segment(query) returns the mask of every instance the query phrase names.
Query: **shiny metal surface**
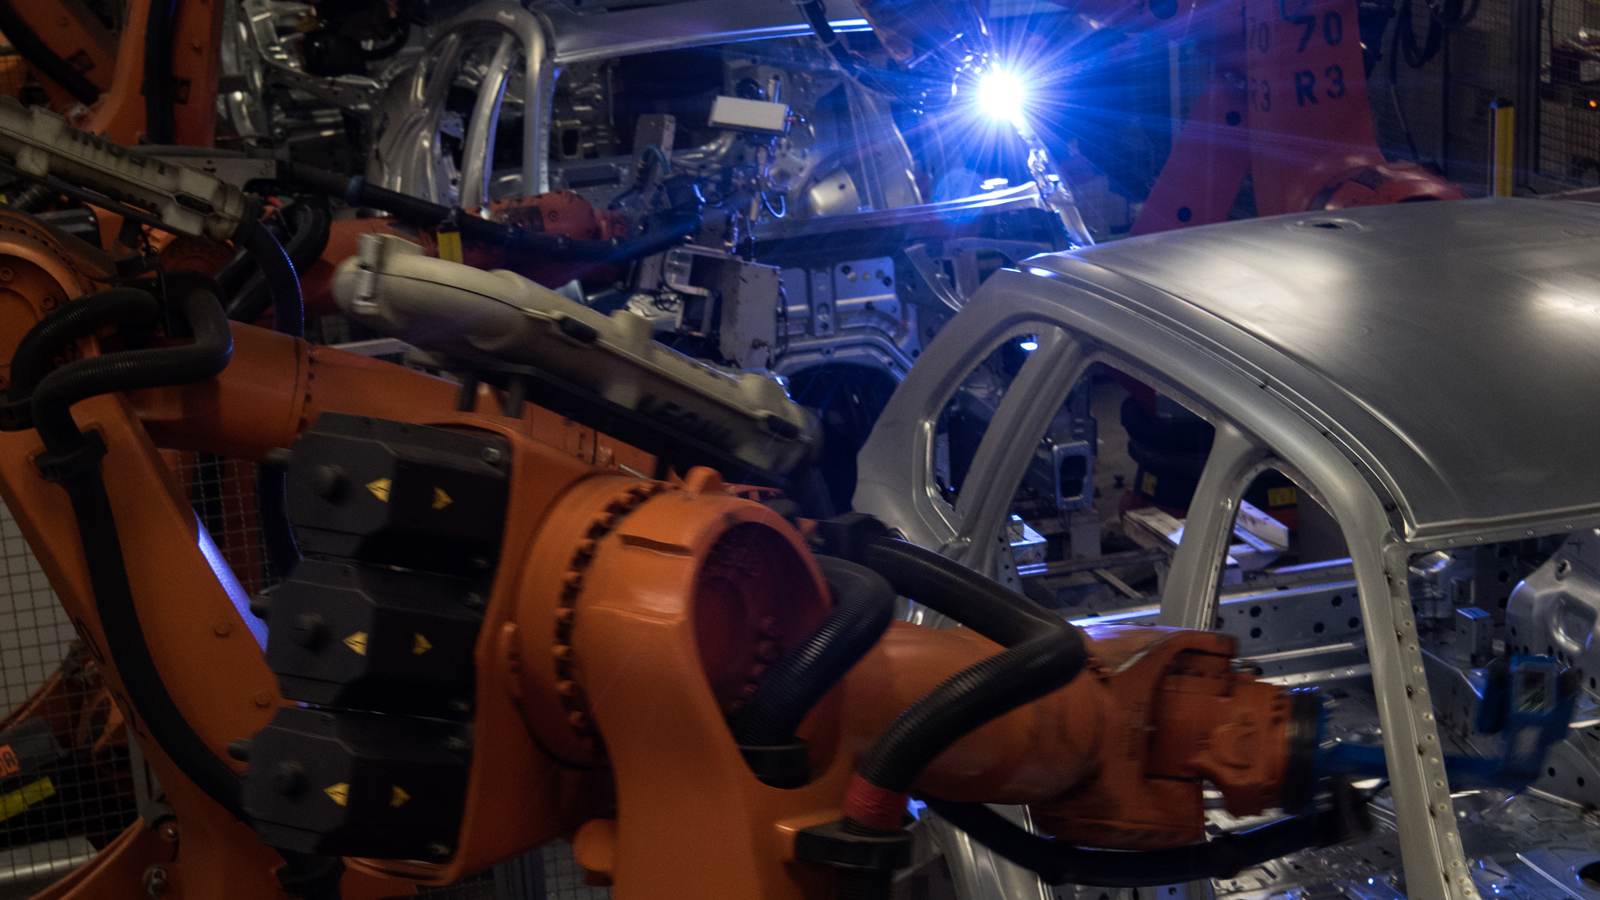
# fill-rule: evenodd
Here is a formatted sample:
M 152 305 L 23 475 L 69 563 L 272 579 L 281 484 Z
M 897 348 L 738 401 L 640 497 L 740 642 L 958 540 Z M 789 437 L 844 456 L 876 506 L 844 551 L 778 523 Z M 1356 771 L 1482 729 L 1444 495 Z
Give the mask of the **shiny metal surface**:
M 446 99 L 470 42 L 494 38 L 498 49 L 480 93 L 478 107 L 484 106 L 483 95 L 496 86 L 489 83 L 498 76 L 502 102 L 510 57 L 498 53 L 508 33 L 521 45 L 524 67 L 521 89 L 525 99 L 523 121 L 523 176 L 520 194 L 541 193 L 549 188 L 543 150 L 548 144 L 548 111 L 553 75 L 545 23 L 510 0 L 487 0 L 466 9 L 441 26 L 423 56 L 411 70 L 392 81 L 380 106 L 379 137 L 367 177 L 383 187 L 447 205 L 456 205 L 456 192 L 449 183 L 449 167 L 438 151 L 439 131 Z M 479 160 L 484 170 L 472 189 L 463 187 L 462 194 L 486 197 L 496 117 L 485 121 L 476 107 L 472 125 L 484 121 L 464 143 L 463 166 L 470 169 Z
M 1079 277 L 1117 296 L 1112 300 L 1186 333 L 1338 437 L 1387 491 L 1411 540 L 1467 530 L 1514 529 L 1529 517 L 1565 509 L 1574 517 L 1600 513 L 1600 474 L 1587 449 L 1600 443 L 1600 420 L 1585 414 L 1600 376 L 1600 206 L 1500 199 L 1400 205 L 1231 223 L 1122 241 L 1077 252 L 1036 258 L 1029 265 Z
M 601 15 L 575 13 L 566 5 L 547 1 L 534 7 L 549 20 L 554 38 L 551 56 L 557 65 L 678 48 L 757 39 L 808 35 L 811 30 L 794 4 L 787 2 L 754 2 L 750 0 L 701 0 L 650 7 L 615 10 Z M 864 28 L 858 9 L 848 0 L 827 0 L 828 19 L 836 23 L 854 21 Z
M 1027 184 L 954 200 L 840 215 L 824 215 L 801 219 L 780 219 L 760 222 L 753 229 L 753 238 L 759 242 L 833 233 L 850 230 L 884 229 L 925 222 L 956 224 L 973 219 L 979 214 L 1025 209 L 1045 209 L 1036 186 Z
M 488 185 L 495 139 L 515 38 L 509 33 L 502 35 L 480 86 L 463 144 L 463 161 L 460 192 L 460 206 L 464 209 L 486 206 L 488 194 Z
M 1600 673 L 1600 536 L 1590 530 L 1571 537 L 1557 553 L 1520 583 L 1510 596 L 1506 610 L 1507 642 L 1524 653 L 1561 653 L 1564 660 L 1585 673 Z
M 1191 507 L 1193 517 L 1167 580 L 1160 622 L 1214 628 L 1217 608 L 1215 564 L 1225 555 L 1230 521 L 1245 488 L 1265 467 L 1279 469 L 1333 515 L 1349 547 L 1361 605 L 1348 624 L 1362 631 L 1376 717 L 1386 746 L 1398 845 L 1409 896 L 1418 900 L 1477 900 L 1479 889 L 1469 869 L 1447 780 L 1437 715 L 1454 707 L 1449 691 L 1436 708 L 1406 576 L 1412 555 L 1442 548 L 1566 533 L 1600 524 L 1600 470 L 1587 463 L 1600 428 L 1587 414 L 1600 370 L 1600 208 L 1535 201 L 1495 200 L 1418 204 L 1232 223 L 1040 257 L 991 277 L 926 350 L 890 403 L 860 455 L 855 509 L 877 515 L 910 539 L 1003 578 L 993 554 L 1000 510 L 1016 487 L 1019 463 L 1039 443 L 1047 420 L 1091 363 L 1105 361 L 1212 422 L 1220 432 Z M 1038 343 L 994 412 L 953 507 L 933 479 L 937 418 L 968 374 L 1001 342 L 1032 334 Z

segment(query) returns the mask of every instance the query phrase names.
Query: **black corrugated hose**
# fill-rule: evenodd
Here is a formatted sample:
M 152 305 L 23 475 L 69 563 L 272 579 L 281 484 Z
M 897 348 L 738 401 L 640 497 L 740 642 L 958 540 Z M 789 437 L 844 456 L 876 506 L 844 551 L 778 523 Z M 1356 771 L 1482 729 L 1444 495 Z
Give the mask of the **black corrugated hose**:
M 1355 832 L 1369 831 L 1365 797 L 1352 790 L 1336 790 L 1327 809 L 1288 817 L 1249 830 L 1224 833 L 1202 843 L 1164 850 L 1124 851 L 1083 848 L 1031 834 L 981 803 L 960 803 L 918 794 L 930 809 L 1002 857 L 1039 874 L 1049 885 L 1066 883 L 1107 887 L 1143 887 L 1175 884 L 1199 879 L 1230 878 L 1244 869 L 1310 847 L 1330 846 Z
M 862 543 L 858 561 L 884 576 L 897 592 L 950 617 L 1009 649 L 952 675 L 900 715 L 874 743 L 858 765 L 858 774 L 873 786 L 895 793 L 907 793 L 926 766 L 959 738 L 1006 713 L 1061 688 L 1078 675 L 1087 653 L 1080 631 L 996 583 L 951 560 L 910 543 L 881 536 Z
M 10 366 L 10 383 L 5 400 L 0 406 L 0 428 L 18 431 L 32 426 L 31 401 L 34 390 L 50 370 L 55 358 L 68 345 L 104 328 L 121 325 L 148 325 L 156 322 L 160 307 L 148 292 L 134 288 L 116 287 L 97 292 L 61 306 L 43 318 L 23 337 L 14 354 Z
M 893 590 L 950 617 L 1009 649 L 950 676 L 908 708 L 879 736 L 857 764 L 857 774 L 843 802 L 843 832 L 867 839 L 900 833 L 908 793 L 929 763 L 958 739 L 990 721 L 1068 684 L 1081 670 L 1088 654 L 1078 629 L 1040 609 L 995 582 L 937 554 L 890 536 L 881 522 L 860 514 L 849 514 L 819 525 L 819 535 L 829 551 L 866 566 L 886 578 Z M 887 900 L 892 890 L 892 871 L 844 865 L 837 870 L 838 900 Z
M 117 353 L 73 362 L 44 376 L 32 394 L 33 419 L 47 450 L 36 459 L 42 469 L 67 491 L 78 525 L 95 600 L 106 639 L 106 649 L 117 669 L 138 717 L 162 749 L 197 786 L 232 815 L 241 816 L 238 776 L 195 733 L 166 690 L 146 643 L 128 581 L 111 506 L 98 465 L 105 450 L 98 433 L 83 434 L 71 418 L 70 405 L 83 399 L 113 391 L 197 382 L 216 376 L 231 358 L 232 340 L 217 297 L 197 286 L 184 292 L 178 301 L 195 334 L 194 344 Z
M 798 787 L 806 783 L 805 750 L 795 732 L 811 709 L 880 638 L 891 621 L 896 594 L 884 577 L 858 564 L 826 556 L 815 557 L 834 600 L 834 608 L 827 621 L 794 650 L 772 665 L 733 723 L 733 735 L 749 760 L 751 753 L 769 749 L 796 748 L 797 761 L 790 771 L 762 778 L 774 787 Z
M 20 211 L 29 213 L 38 212 L 58 197 L 56 192 L 42 184 L 33 184 L 22 190 L 10 201 L 9 205 Z
M 232 815 L 243 820 L 238 775 L 206 745 L 182 715 L 162 681 L 145 638 L 128 580 L 115 519 L 99 466 L 106 447 L 97 432 L 81 433 L 69 413 L 73 403 L 104 393 L 203 381 L 219 374 L 231 360 L 232 338 L 217 287 L 207 279 L 169 277 L 168 285 L 195 338 L 192 344 L 121 352 L 77 361 L 38 377 L 61 346 L 123 316 L 134 321 L 146 318 L 155 300 L 135 301 L 125 288 L 102 292 L 67 307 L 85 304 L 83 312 L 65 311 L 41 321 L 22 342 L 30 348 L 23 370 L 38 383 L 32 392 L 32 418 L 46 449 L 35 460 L 46 477 L 62 485 L 71 503 L 109 656 L 117 668 L 136 717 L 183 774 Z M 286 864 L 278 877 L 288 891 L 311 900 L 338 900 L 341 860 L 282 851 Z M 47 338 L 64 342 L 50 350 Z

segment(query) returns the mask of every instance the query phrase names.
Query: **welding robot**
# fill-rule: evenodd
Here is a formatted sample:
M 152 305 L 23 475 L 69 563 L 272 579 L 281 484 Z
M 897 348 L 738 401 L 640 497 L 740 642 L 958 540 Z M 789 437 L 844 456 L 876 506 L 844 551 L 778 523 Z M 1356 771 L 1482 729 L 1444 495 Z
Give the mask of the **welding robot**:
M 0 353 L 11 360 L 0 410 L 0 490 L 162 786 L 163 800 L 45 898 L 382 898 L 454 881 L 557 838 L 571 839 L 579 864 L 620 898 L 885 898 L 912 857 L 914 806 L 933 811 L 1000 855 L 1057 883 L 1146 887 L 1228 876 L 1254 864 L 1363 833 L 1367 795 L 1351 779 L 1384 775 L 1383 749 L 1322 742 L 1322 702 L 1314 691 L 1286 691 L 1236 667 L 1232 637 L 1163 627 L 1073 626 L 977 573 L 900 539 L 866 515 L 803 520 L 779 485 L 815 451 L 817 422 L 769 379 L 715 370 L 652 341 L 647 323 L 623 309 L 607 317 L 523 278 L 433 258 L 402 238 L 371 234 L 337 272 L 333 291 L 344 311 L 416 346 L 454 381 L 301 340 L 297 282 L 282 249 L 258 223 L 260 200 L 224 182 L 75 130 L 57 115 L 0 98 L 0 166 L 152 229 L 245 247 L 272 287 L 276 332 L 227 320 L 214 280 L 160 269 L 139 246 L 102 251 L 17 211 L 0 210 Z M 1533 778 L 1572 714 L 1575 681 L 1547 656 L 1500 657 L 1479 724 L 1504 736 L 1500 758 L 1451 760 L 1453 779 L 1516 789 Z M 171 461 L 193 451 L 259 462 L 264 539 L 282 579 L 270 592 L 247 596 L 193 511 Z M 923 604 L 967 627 L 942 631 L 894 620 L 897 597 Z M 1207 833 L 1207 785 L 1232 816 L 1274 818 L 1236 833 Z M 1031 829 L 994 812 L 987 803 L 1029 805 Z

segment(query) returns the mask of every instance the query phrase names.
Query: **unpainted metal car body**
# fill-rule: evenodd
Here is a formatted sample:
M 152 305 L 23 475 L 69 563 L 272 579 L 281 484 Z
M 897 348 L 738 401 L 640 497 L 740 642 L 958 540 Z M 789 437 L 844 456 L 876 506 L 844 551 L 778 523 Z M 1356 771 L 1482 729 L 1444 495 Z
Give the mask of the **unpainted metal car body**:
M 855 508 L 876 515 L 909 538 L 1021 587 L 1007 532 L 1015 489 L 1067 395 L 1096 362 L 1128 374 L 1212 424 L 1215 437 L 1156 605 L 1117 614 L 1128 620 L 1236 632 L 1247 655 L 1287 683 L 1335 685 L 1369 721 L 1333 719 L 1328 736 L 1385 743 L 1393 799 L 1375 802 L 1388 849 L 1325 851 L 1213 886 L 1220 895 L 1261 896 L 1285 893 L 1475 900 L 1483 894 L 1595 897 L 1585 866 L 1600 858 L 1600 830 L 1593 826 L 1593 723 L 1578 722 L 1534 790 L 1520 796 L 1451 795 L 1440 747 L 1481 747 L 1470 726 L 1470 705 L 1481 692 L 1482 660 L 1458 649 L 1468 627 L 1458 610 L 1420 610 L 1419 571 L 1455 564 L 1486 547 L 1538 547 L 1565 576 L 1581 553 L 1548 549 L 1600 535 L 1599 421 L 1592 414 L 1600 369 L 1600 210 L 1587 204 L 1497 199 L 1415 204 L 1234 222 L 1041 256 L 991 277 L 928 349 L 891 401 L 860 456 Z M 1269 580 L 1224 597 L 1219 587 L 1242 494 L 1258 474 L 1281 471 L 1337 520 L 1351 558 L 1322 584 L 1281 589 Z M 995 409 L 954 502 L 938 477 L 941 410 L 986 356 L 1022 336 L 1035 346 Z M 1048 896 L 1037 880 L 945 830 L 946 853 L 967 891 L 1012 898 Z M 1562 659 L 1575 666 L 1590 637 L 1580 627 Z M 1512 596 L 1510 624 L 1534 621 L 1536 609 Z M 1520 647 L 1495 609 L 1496 641 Z M 1562 608 L 1582 608 L 1590 593 L 1575 592 Z M 1360 609 L 1333 611 L 1354 589 Z

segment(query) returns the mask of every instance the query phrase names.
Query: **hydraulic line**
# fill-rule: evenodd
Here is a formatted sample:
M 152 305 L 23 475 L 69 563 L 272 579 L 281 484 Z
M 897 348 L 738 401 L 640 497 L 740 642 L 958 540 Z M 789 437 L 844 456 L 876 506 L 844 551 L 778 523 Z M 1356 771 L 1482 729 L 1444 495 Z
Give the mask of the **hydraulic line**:
M 28 213 L 38 212 L 56 198 L 56 193 L 43 185 L 33 184 L 20 192 L 9 204 L 17 210 Z
M 881 637 L 893 616 L 895 591 L 879 573 L 845 560 L 820 555 L 815 557 L 835 602 L 832 614 L 804 643 L 772 666 L 733 724 L 734 739 L 746 753 L 796 748 L 790 771 L 762 778 L 774 787 L 799 787 L 807 777 L 804 746 L 795 732 L 811 709 Z

